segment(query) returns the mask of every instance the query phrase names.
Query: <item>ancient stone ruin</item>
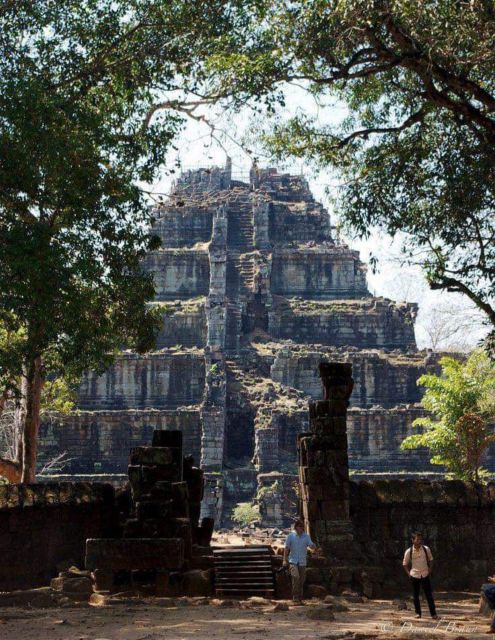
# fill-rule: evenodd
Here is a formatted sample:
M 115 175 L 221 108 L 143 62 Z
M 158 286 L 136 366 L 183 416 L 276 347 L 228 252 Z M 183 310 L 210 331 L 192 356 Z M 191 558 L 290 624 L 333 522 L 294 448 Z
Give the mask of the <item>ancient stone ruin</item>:
M 133 448 L 130 453 L 129 480 L 132 498 L 132 507 L 122 529 L 122 537 L 89 538 L 86 542 L 86 569 L 93 571 L 96 592 L 109 592 L 124 584 L 128 587 L 136 586 L 136 581 L 145 581 L 152 589 L 151 594 L 159 596 L 170 595 L 182 587 L 185 571 L 191 568 L 194 554 L 200 562 L 202 548 L 209 545 L 214 523 L 206 519 L 198 526 L 203 488 L 203 472 L 193 466 L 189 457 L 184 465 L 182 451 L 182 433 L 178 431 L 156 431 L 153 438 L 153 445 Z M 207 578 L 209 594 L 213 585 L 211 572 Z
M 349 459 L 351 469 L 369 472 L 422 471 L 430 469 L 426 452 L 400 452 L 399 445 L 422 410 L 416 379 L 425 371 L 437 368 L 437 357 L 416 349 L 414 333 L 415 305 L 373 297 L 367 287 L 366 270 L 357 253 L 339 240 L 325 208 L 316 202 L 304 177 L 278 173 L 277 169 L 253 169 L 246 180 L 233 179 L 230 164 L 224 168 L 203 169 L 181 175 L 164 204 L 156 209 L 154 228 L 163 245 L 148 255 L 144 267 L 155 275 L 156 305 L 163 313 L 164 322 L 154 352 L 141 355 L 125 351 L 104 375 L 89 371 L 84 377 L 79 392 L 79 412 L 61 424 L 56 416 L 42 424 L 40 459 L 42 463 L 65 451 L 68 461 L 62 472 L 124 481 L 129 449 L 149 443 L 155 429 L 178 430 L 183 432 L 184 450 L 199 461 L 207 482 L 202 514 L 228 524 L 234 504 L 258 498 L 264 523 L 278 525 L 295 509 L 290 488 L 297 478 L 296 435 L 308 429 L 307 401 L 321 397 L 318 366 L 321 361 L 351 362 L 355 382 L 348 414 Z
M 9 560 L 0 566 L 0 593 L 4 605 L 57 606 L 78 600 L 104 605 L 113 592 L 172 597 L 217 595 L 231 597 L 266 596 L 280 598 L 291 597 L 287 573 L 274 571 L 281 567 L 282 557 L 271 545 L 226 546 L 209 545 L 213 524 L 210 518 L 198 525 L 204 473 L 195 467 L 190 456 L 182 457 L 181 431 L 158 430 L 150 444 L 130 450 L 129 486 L 116 489 L 109 484 L 61 482 L 0 486 L 0 554 Z M 322 363 L 320 368 L 325 398 L 310 405 L 310 430 L 299 436 L 300 509 L 321 552 L 309 559 L 306 595 L 320 597 L 352 591 L 371 597 L 401 593 L 409 586 L 399 563 L 412 531 L 420 528 L 435 551 L 436 579 L 447 589 L 477 589 L 492 569 L 495 552 L 495 484 L 479 485 L 459 481 L 393 480 L 353 481 L 349 476 L 346 427 L 347 404 L 352 388 L 350 363 Z M 454 573 L 451 569 L 451 557 L 463 557 L 463 562 Z
M 308 433 L 300 434 L 298 444 L 299 480 L 302 514 L 312 537 L 321 547 L 326 557 L 333 560 L 337 558 L 352 558 L 353 548 L 353 533 L 350 515 L 350 492 L 346 421 L 347 409 L 354 382 L 351 376 L 352 366 L 348 363 L 324 363 L 319 366 L 324 388 L 324 399 L 310 404 L 310 428 Z

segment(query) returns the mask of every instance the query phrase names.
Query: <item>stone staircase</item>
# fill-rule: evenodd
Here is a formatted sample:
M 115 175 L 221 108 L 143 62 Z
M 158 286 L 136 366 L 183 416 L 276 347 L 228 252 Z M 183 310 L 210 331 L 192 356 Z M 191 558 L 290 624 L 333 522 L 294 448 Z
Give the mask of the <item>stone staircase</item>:
M 269 598 L 273 598 L 275 594 L 274 578 L 269 547 L 261 546 L 238 547 L 234 546 L 229 548 L 213 549 L 215 576 L 215 587 L 216 595 L 222 597 L 236 597 L 243 598 L 253 596 L 259 596 Z
M 227 258 L 226 281 L 226 295 L 231 300 L 235 300 L 239 297 L 241 285 L 240 280 L 240 274 L 239 270 L 240 264 L 240 255 L 238 252 L 230 253 Z
M 254 256 L 251 254 L 240 254 L 237 250 L 229 251 L 227 263 L 227 272 L 226 291 L 227 295 L 231 300 L 240 296 L 252 293 L 254 289 L 254 279 L 255 271 Z
M 240 255 L 238 262 L 240 289 L 240 293 L 251 293 L 254 289 L 254 279 L 255 271 L 254 256 L 251 254 Z
M 248 193 L 240 193 L 233 198 L 229 204 L 228 221 L 227 245 L 229 250 L 236 250 L 242 253 L 252 250 L 254 247 L 254 239 L 253 210 L 251 199 Z
M 226 375 L 227 385 L 229 389 L 232 384 L 236 385 L 241 384 L 245 376 L 245 373 L 236 360 L 231 357 L 225 359 Z
M 228 300 L 227 307 L 225 349 L 231 352 L 237 352 L 239 348 L 239 337 L 242 332 L 242 302 L 245 296 L 253 291 L 255 270 L 254 257 L 248 253 L 254 249 L 254 238 L 253 207 L 250 195 L 247 191 L 234 189 L 232 198 L 229 202 L 228 210 L 227 248 L 226 295 Z
M 225 344 L 225 351 L 237 351 L 239 348 L 239 337 L 241 333 L 242 317 L 241 305 L 234 301 L 227 303 L 227 316 L 226 321 Z
M 227 373 L 227 377 L 232 376 L 236 378 L 240 377 L 244 375 L 244 371 L 240 366 L 237 360 L 233 358 L 227 358 L 225 361 L 226 369 Z

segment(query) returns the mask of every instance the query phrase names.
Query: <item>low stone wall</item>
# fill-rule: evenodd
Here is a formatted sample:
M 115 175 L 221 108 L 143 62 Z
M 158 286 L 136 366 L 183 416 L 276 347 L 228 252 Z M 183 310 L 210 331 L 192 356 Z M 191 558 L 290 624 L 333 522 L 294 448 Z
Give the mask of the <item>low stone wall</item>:
M 113 486 L 105 484 L 71 483 L 52 483 L 25 485 L 0 485 L 0 591 L 31 588 L 46 585 L 57 573 L 57 565 L 66 561 L 83 568 L 86 538 L 111 537 L 118 533 L 118 514 Z
M 410 544 L 410 534 L 416 530 L 423 532 L 426 544 L 431 547 L 434 558 L 433 584 L 437 590 L 454 589 L 471 589 L 477 591 L 488 575 L 492 575 L 495 569 L 495 483 L 485 487 L 477 487 L 458 481 L 381 480 L 373 481 L 351 482 L 351 516 L 354 526 L 354 535 L 361 548 L 363 564 L 384 568 L 384 588 L 386 592 L 402 591 L 409 588 L 408 580 L 402 568 L 403 553 Z

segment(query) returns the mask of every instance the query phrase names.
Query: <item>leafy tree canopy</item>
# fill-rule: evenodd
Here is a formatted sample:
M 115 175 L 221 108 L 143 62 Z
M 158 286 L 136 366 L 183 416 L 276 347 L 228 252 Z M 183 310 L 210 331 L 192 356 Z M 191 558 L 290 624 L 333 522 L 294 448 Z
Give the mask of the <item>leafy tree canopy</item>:
M 141 272 L 139 261 L 145 250 L 157 245 L 148 230 L 149 210 L 138 182 L 153 179 L 183 118 L 171 109 L 154 113 L 157 96 L 181 87 L 180 78 L 193 63 L 201 35 L 212 37 L 211 25 L 222 21 L 204 5 L 186 11 L 185 4 L 151 1 L 112 2 L 108 0 L 57 3 L 49 0 L 6 3 L 0 12 L 0 266 L 0 318 L 4 330 L 12 335 L 26 331 L 16 347 L 29 357 L 50 351 L 50 360 L 57 359 L 57 367 L 75 363 L 81 369 L 100 361 L 124 342 L 141 350 L 152 343 L 152 313 L 143 304 L 153 296 L 152 280 Z
M 441 375 L 425 374 L 419 378 L 418 384 L 426 389 L 422 402 L 423 407 L 429 412 L 429 416 L 416 419 L 413 426 L 423 429 L 422 433 L 411 435 L 404 440 L 401 446 L 404 450 L 427 447 L 431 454 L 431 463 L 445 465 L 447 469 L 458 477 L 466 479 L 478 478 L 483 453 L 491 443 L 495 441 L 494 429 L 495 417 L 495 364 L 482 350 L 477 350 L 464 362 L 448 357 L 442 358 L 440 362 L 442 369 Z
M 210 83 L 218 94 L 229 94 L 238 108 L 250 100 L 264 97 L 270 110 L 287 99 L 287 82 L 305 87 L 320 104 L 321 120 L 301 111 L 288 121 L 276 122 L 266 140 L 276 156 L 305 158 L 319 166 L 336 168 L 341 179 L 338 207 L 343 219 L 363 237 L 376 228 L 394 236 L 401 231 L 405 234 L 404 259 L 421 264 L 431 288 L 461 292 L 475 302 L 495 325 L 495 56 L 495 9 L 492 0 L 297 0 L 290 2 L 247 0 L 252 23 L 222 41 L 207 62 Z M 334 103 L 346 104 L 348 117 L 335 125 L 328 116 Z
M 142 272 L 140 261 L 146 251 L 158 245 L 149 230 L 150 212 L 140 184 L 153 180 L 182 121 L 180 110 L 189 108 L 186 78 L 222 31 L 229 30 L 237 14 L 215 3 L 154 0 L 131 0 L 123 3 L 110 0 L 24 0 L 3 3 L 0 9 L 0 334 L 0 397 L 15 393 L 25 402 L 24 459 L 25 479 L 34 478 L 35 446 L 42 388 L 49 372 L 58 372 L 69 379 L 87 367 L 105 368 L 122 344 L 142 351 L 152 346 L 158 318 L 146 304 L 154 296 L 152 277 Z

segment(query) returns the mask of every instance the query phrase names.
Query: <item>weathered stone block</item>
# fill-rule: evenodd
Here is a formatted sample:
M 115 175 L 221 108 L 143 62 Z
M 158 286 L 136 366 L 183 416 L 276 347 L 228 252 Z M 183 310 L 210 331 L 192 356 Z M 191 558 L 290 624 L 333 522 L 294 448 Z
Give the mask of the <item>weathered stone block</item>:
M 179 430 L 165 430 L 155 429 L 153 433 L 152 446 L 155 447 L 170 447 L 182 450 L 183 444 L 183 433 Z
M 93 573 L 96 591 L 109 591 L 113 588 L 114 582 L 114 575 L 113 571 L 99 569 L 95 569 Z
M 193 570 L 185 572 L 182 577 L 182 588 L 181 590 L 185 596 L 195 597 L 202 596 L 210 596 L 213 592 L 213 570 Z
M 131 449 L 130 456 L 130 465 L 156 466 L 164 466 L 172 464 L 176 459 L 177 453 L 172 447 L 156 447 L 138 447 Z
M 136 503 L 136 515 L 138 520 L 142 520 L 156 518 L 163 518 L 171 515 L 173 502 L 170 500 L 166 501 L 160 500 L 144 500 Z
M 19 485 L 12 484 L 1 487 L 3 495 L 2 506 L 3 509 L 10 509 L 20 507 L 21 505 L 19 487 Z

